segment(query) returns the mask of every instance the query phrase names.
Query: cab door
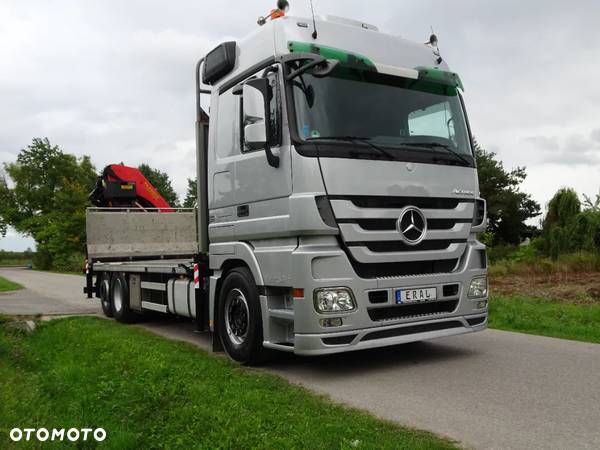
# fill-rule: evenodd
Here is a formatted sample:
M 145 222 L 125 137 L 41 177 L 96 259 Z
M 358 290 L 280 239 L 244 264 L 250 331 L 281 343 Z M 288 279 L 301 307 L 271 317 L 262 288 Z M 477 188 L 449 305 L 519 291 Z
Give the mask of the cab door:
M 244 128 L 248 124 L 244 108 L 243 94 L 237 95 L 239 149 L 234 158 L 234 194 L 236 222 L 236 238 L 246 238 L 276 235 L 288 225 L 289 205 L 288 198 L 292 192 L 291 159 L 289 137 L 285 112 L 284 91 L 280 65 L 275 65 L 259 71 L 251 77 L 267 77 L 271 90 L 269 105 L 271 118 L 268 129 L 268 138 L 272 152 L 279 157 L 279 167 L 274 167 L 270 165 L 264 148 L 251 149 L 245 144 Z

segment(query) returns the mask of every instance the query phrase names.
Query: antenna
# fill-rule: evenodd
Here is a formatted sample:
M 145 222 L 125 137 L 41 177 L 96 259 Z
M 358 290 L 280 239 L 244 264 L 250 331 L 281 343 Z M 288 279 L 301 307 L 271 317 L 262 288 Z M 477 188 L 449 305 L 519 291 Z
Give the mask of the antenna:
M 316 24 L 314 11 L 313 4 L 313 0 L 310 0 L 311 11 L 312 15 L 313 25 L 313 31 L 312 35 L 313 39 L 317 39 L 318 35 Z

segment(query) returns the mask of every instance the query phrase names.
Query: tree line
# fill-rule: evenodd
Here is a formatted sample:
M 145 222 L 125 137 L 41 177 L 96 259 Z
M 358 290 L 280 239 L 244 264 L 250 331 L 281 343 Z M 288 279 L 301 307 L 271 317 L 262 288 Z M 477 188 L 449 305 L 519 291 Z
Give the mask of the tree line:
M 64 152 L 46 138 L 34 138 L 28 146 L 20 151 L 15 162 L 4 165 L 4 173 L 0 173 L 0 236 L 5 235 L 8 225 L 34 239 L 37 247 L 33 263 L 40 269 L 80 270 L 85 249 L 85 210 L 89 203 L 88 196 L 94 187 L 98 173 L 88 156 L 78 157 Z M 541 206 L 520 188 L 526 177 L 526 169 L 522 167 L 507 170 L 494 152 L 488 152 L 476 143 L 475 147 L 480 183 L 481 196 L 487 200 L 489 224 L 488 231 L 480 237 L 490 246 L 516 246 L 526 239 L 535 239 L 541 252 L 555 256 L 563 252 L 583 249 L 600 253 L 600 197 L 594 201 L 588 198 L 582 204 L 574 191 L 564 188 L 551 200 L 541 228 L 530 225 L 530 221 L 541 214 Z M 196 203 L 197 181 L 188 178 L 188 189 L 183 201 L 179 199 L 168 174 L 142 162 L 138 168 L 172 206 L 194 207 Z

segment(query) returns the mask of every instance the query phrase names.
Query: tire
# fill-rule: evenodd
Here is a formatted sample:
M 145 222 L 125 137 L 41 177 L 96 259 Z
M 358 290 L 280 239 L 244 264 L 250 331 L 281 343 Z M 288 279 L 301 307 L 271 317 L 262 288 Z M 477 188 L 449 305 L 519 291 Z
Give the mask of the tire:
M 263 334 L 261 310 L 257 288 L 251 272 L 244 267 L 234 269 L 227 273 L 220 291 L 217 315 L 217 329 L 223 348 L 231 359 L 245 365 L 255 365 L 265 361 L 268 354 L 263 345 Z
M 103 312 L 106 317 L 110 318 L 114 317 L 114 313 L 111 295 L 111 278 L 109 273 L 103 273 L 99 278 L 99 282 L 98 286 L 100 291 L 100 297 L 102 309 Z
M 129 306 L 129 292 L 127 279 L 124 273 L 114 274 L 111 285 L 111 297 L 114 316 L 116 320 L 122 323 L 132 323 L 135 319 L 135 315 Z

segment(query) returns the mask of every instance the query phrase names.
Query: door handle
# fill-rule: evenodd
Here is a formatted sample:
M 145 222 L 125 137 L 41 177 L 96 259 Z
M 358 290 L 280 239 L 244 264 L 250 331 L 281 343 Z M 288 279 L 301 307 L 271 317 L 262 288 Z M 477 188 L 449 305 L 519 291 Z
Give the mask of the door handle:
M 248 217 L 249 215 L 249 205 L 242 205 L 237 207 L 237 216 L 240 217 Z

